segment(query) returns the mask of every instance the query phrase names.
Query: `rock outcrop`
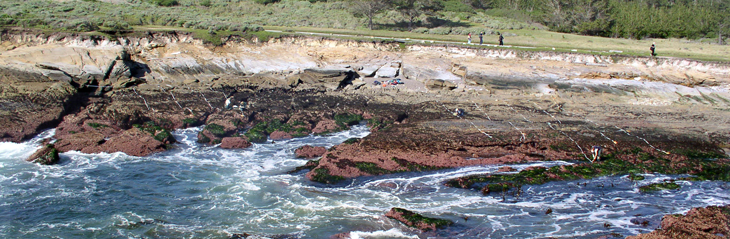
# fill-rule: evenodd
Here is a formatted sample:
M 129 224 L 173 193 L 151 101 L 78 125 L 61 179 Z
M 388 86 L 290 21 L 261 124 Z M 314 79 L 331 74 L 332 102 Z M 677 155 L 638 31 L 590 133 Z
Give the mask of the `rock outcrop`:
M 295 154 L 297 158 L 314 158 L 323 156 L 327 151 L 327 149 L 323 147 L 316 147 L 309 145 L 305 145 L 295 150 Z
M 730 233 L 730 206 L 711 206 L 703 208 L 693 208 L 684 215 L 667 215 L 663 217 L 660 228 L 650 233 L 627 237 L 627 239 L 653 239 L 676 238 L 727 238 Z
M 48 144 L 40 148 L 36 152 L 26 159 L 26 161 L 40 164 L 45 165 L 52 165 L 58 163 L 60 160 L 59 151 L 55 148 L 53 144 Z

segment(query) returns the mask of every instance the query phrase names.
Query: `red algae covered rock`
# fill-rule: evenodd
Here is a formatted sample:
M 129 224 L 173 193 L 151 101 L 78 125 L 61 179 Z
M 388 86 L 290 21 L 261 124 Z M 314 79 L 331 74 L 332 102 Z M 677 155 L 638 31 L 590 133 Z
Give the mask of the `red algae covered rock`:
M 391 127 L 385 131 L 374 132 L 355 143 L 338 145 L 324 155 L 315 169 L 307 173 L 309 180 L 324 179 L 329 182 L 339 178 L 343 179 L 364 176 L 380 175 L 408 171 L 424 171 L 478 165 L 488 165 L 523 162 L 542 160 L 546 157 L 557 158 L 571 158 L 569 153 L 555 151 L 546 146 L 547 142 L 536 141 L 526 142 L 515 142 L 485 141 L 482 134 L 463 134 L 447 131 L 438 132 L 418 130 L 416 125 L 410 124 L 402 124 Z
M 123 152 L 132 156 L 146 156 L 154 153 L 161 152 L 166 150 L 166 145 L 162 142 L 157 140 L 151 135 L 136 128 L 129 129 L 116 137 L 111 138 L 97 147 L 92 147 L 83 149 L 82 152 L 87 153 L 116 152 Z
M 282 140 L 291 139 L 294 137 L 289 133 L 281 131 L 273 131 L 269 136 L 270 139 L 275 140 Z
M 714 238 L 721 239 L 730 237 L 730 205 L 724 206 L 711 206 L 703 208 L 693 208 L 685 215 L 667 215 L 663 217 L 660 228 L 650 233 L 627 237 L 627 239 L 651 239 L 688 238 Z
M 247 140 L 241 137 L 226 137 L 221 140 L 221 142 L 220 147 L 224 149 L 238 149 L 247 148 L 253 145 L 252 144 Z
M 91 154 L 105 152 L 123 152 L 129 155 L 136 156 L 146 156 L 153 153 L 165 151 L 167 146 L 162 142 L 156 139 L 151 135 L 136 128 L 132 128 L 108 139 L 98 132 L 88 131 L 80 133 L 68 135 L 60 139 L 56 142 L 56 146 L 60 151 L 64 152 L 73 150 Z
M 334 120 L 322 120 L 317 123 L 317 125 L 312 129 L 312 133 L 316 134 L 320 134 L 337 131 L 339 127 Z
M 313 158 L 322 156 L 323 154 L 327 152 L 327 149 L 323 147 L 316 147 L 309 145 L 305 145 L 295 150 L 295 154 L 297 158 Z

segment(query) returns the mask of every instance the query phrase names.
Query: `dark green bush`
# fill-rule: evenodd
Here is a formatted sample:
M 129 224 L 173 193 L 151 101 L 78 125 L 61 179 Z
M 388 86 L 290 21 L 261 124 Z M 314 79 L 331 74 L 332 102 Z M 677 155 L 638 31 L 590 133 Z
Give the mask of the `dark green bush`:
M 163 6 L 167 7 L 180 5 L 178 4 L 180 3 L 176 0 L 153 0 L 153 2 L 159 6 Z
M 256 1 L 256 3 L 265 5 L 268 4 L 279 2 L 279 0 L 254 0 L 255 3 Z

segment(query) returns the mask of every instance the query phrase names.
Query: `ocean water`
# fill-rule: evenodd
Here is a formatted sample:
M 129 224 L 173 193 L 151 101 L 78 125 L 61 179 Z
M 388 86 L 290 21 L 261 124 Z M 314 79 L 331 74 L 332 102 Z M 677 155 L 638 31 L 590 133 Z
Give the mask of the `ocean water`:
M 195 144 L 196 135 L 201 127 L 174 131 L 179 142 L 176 149 L 146 157 L 134 157 L 119 153 L 103 154 L 63 153 L 60 165 L 44 166 L 23 161 L 40 146 L 40 141 L 53 135 L 52 129 L 25 143 L 0 143 L 0 238 L 228 238 L 235 234 L 247 233 L 266 238 L 326 238 L 339 233 L 350 232 L 349 238 L 593 238 L 607 235 L 624 236 L 648 232 L 657 227 L 662 215 L 684 213 L 694 207 L 730 204 L 730 185 L 725 182 L 699 182 L 677 181 L 683 187 L 679 190 L 640 194 L 638 186 L 680 177 L 648 174 L 645 181 L 635 182 L 620 176 L 525 186 L 520 196 L 497 194 L 486 196 L 477 191 L 444 187 L 444 181 L 456 177 L 494 172 L 503 165 L 481 166 L 435 171 L 360 178 L 335 186 L 314 183 L 307 180 L 303 172 L 291 174 L 286 172 L 305 164 L 307 160 L 294 158 L 294 149 L 304 145 L 331 147 L 353 137 L 360 138 L 369 135 L 366 126 L 355 126 L 352 130 L 327 136 L 314 136 L 259 144 L 247 149 L 229 150 Z M 452 220 L 456 223 L 447 229 L 424 233 L 407 227 L 383 216 L 391 207 L 402 207 L 428 216 Z M 556 161 L 513 165 L 518 170 L 531 166 L 552 166 L 571 163 Z

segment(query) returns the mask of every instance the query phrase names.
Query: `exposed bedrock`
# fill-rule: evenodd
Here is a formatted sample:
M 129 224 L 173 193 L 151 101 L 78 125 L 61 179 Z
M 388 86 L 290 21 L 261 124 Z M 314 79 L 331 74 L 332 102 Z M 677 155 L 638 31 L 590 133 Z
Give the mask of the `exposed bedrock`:
M 203 126 L 198 138 L 200 143 L 215 145 L 229 138 L 224 147 L 245 147 L 247 141 L 256 143 L 340 131 L 360 120 L 366 120 L 376 133 L 357 142 L 336 147 L 324 156 L 318 169 L 351 176 L 374 175 L 347 164 L 358 161 L 345 151 L 365 150 L 362 163 L 378 163 L 387 172 L 403 170 L 414 164 L 435 168 L 494 162 L 585 157 L 567 136 L 573 137 L 584 150 L 592 145 L 590 138 L 603 139 L 602 131 L 612 138 L 625 137 L 617 129 L 661 129 L 667 132 L 658 135 L 692 134 L 703 140 L 721 145 L 728 143 L 725 136 L 730 95 L 726 89 L 730 72 L 727 64 L 686 60 L 544 52 L 523 52 L 510 49 L 492 49 L 442 45 L 409 45 L 404 49 L 397 42 L 340 40 L 317 37 L 283 37 L 261 42 L 239 38 L 227 39 L 224 45 L 213 47 L 182 32 L 148 32 L 113 38 L 68 34 L 47 34 L 32 32 L 4 32 L 0 60 L 0 88 L 1 140 L 18 142 L 29 138 L 46 128 L 57 127 L 58 150 L 92 152 L 115 150 L 141 156 L 175 145 L 169 131 L 180 128 Z M 128 149 L 111 145 L 126 141 L 131 137 L 149 137 L 151 146 Z M 670 140 L 650 134 L 638 135 L 652 143 Z M 455 117 L 451 113 L 456 107 L 467 110 L 466 118 Z M 553 139 L 561 140 L 565 147 L 549 148 Z M 640 139 L 627 135 L 623 143 Z M 561 121 L 583 122 L 576 126 Z
M 693 208 L 684 215 L 665 215 L 662 219 L 660 228 L 650 233 L 627 237 L 627 239 L 649 239 L 672 238 L 726 238 L 730 233 L 730 206 L 711 206 L 703 208 Z

